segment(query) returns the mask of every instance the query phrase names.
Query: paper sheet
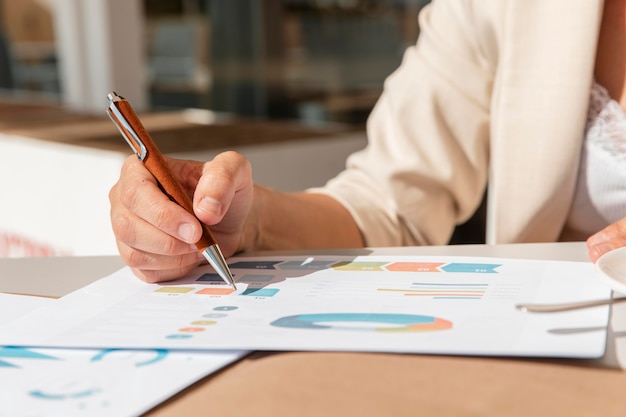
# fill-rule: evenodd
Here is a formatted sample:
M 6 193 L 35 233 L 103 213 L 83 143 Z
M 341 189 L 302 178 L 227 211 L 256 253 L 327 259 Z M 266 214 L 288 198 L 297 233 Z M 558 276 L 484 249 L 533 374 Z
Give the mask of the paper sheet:
M 113 416 L 120 417 L 141 415 L 161 402 L 203 377 L 227 365 L 243 356 L 245 352 L 212 352 L 170 351 L 162 349 L 150 349 L 146 350 L 33 348 L 0 346 L 0 417 L 26 416 L 31 417 L 60 416 L 68 417 L 81 416 Z M 10 322 L 40 307 L 54 308 L 58 300 L 35 297 L 11 295 L 0 293 L 0 324 Z
M 308 350 L 370 351 L 440 354 L 569 357 L 600 357 L 604 352 L 609 309 L 605 307 L 562 313 L 539 315 L 519 312 L 514 306 L 521 302 L 563 302 L 610 297 L 610 289 L 596 279 L 592 263 L 465 257 L 395 257 L 381 256 L 341 257 L 295 257 L 233 258 L 229 261 L 239 289 L 232 293 L 209 268 L 201 268 L 185 279 L 160 285 L 146 284 L 136 279 L 127 268 L 65 297 L 58 302 L 0 330 L 0 343 L 64 346 L 183 349 Z

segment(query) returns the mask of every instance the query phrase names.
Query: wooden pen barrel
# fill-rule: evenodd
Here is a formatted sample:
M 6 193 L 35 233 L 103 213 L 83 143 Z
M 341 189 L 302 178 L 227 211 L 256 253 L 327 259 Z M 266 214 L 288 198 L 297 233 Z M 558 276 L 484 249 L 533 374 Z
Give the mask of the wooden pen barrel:
M 154 176 L 162 190 L 170 199 L 178 204 L 190 213 L 195 216 L 193 208 L 193 202 L 181 184 L 176 178 L 164 157 L 158 149 L 152 138 L 145 128 L 132 108 L 129 102 L 125 100 L 121 100 L 116 103 L 121 112 L 125 115 L 127 121 L 142 141 L 146 149 L 146 155 L 143 162 L 148 171 Z M 208 226 L 201 222 L 203 233 L 201 239 L 195 244 L 200 251 L 215 244 L 216 242 Z

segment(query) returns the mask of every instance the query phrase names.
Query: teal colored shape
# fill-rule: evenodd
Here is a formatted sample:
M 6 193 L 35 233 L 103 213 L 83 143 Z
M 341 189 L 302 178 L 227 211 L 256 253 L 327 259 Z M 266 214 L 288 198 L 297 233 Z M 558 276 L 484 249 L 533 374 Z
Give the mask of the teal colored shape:
M 439 268 L 446 272 L 455 272 L 478 273 L 499 273 L 494 269 L 502 265 L 500 264 L 493 264 L 471 263 L 451 263 Z
M 322 313 L 318 314 L 307 314 L 283 317 L 272 322 L 271 325 L 279 327 L 295 328 L 324 329 L 332 328 L 332 325 L 321 325 L 316 323 L 349 322 L 361 322 L 382 323 L 397 324 L 402 325 L 431 323 L 435 321 L 435 317 L 407 314 L 366 313 Z
M 186 334 L 172 334 L 165 337 L 168 339 L 188 339 L 192 338 L 192 335 Z
M 168 351 L 163 349 L 153 349 L 154 357 L 150 359 L 140 362 L 135 363 L 136 367 L 142 366 L 149 365 L 160 361 L 166 358 Z M 94 356 L 91 360 L 92 362 L 96 361 L 100 361 L 104 359 L 109 353 L 123 350 L 125 349 L 120 349 L 112 348 L 103 350 Z
M 88 397 L 93 395 L 99 392 L 99 390 L 91 389 L 86 390 L 73 393 L 63 394 L 59 394 L 47 393 L 41 390 L 34 390 L 29 392 L 29 395 L 36 398 L 48 400 L 57 400 L 78 399 Z
M 279 292 L 279 289 L 271 288 L 247 288 L 244 292 L 239 295 L 246 296 L 271 297 L 275 295 L 275 294 Z
M 10 363 L 3 361 L 0 360 L 0 367 L 16 367 L 16 366 Z
M 20 347 L 7 346 L 3 347 L 0 347 L 0 357 L 6 358 L 27 359 L 59 360 L 59 358 L 35 352 L 26 348 Z M 0 366 L 5 367 L 17 367 L 17 366 L 5 361 L 0 360 Z

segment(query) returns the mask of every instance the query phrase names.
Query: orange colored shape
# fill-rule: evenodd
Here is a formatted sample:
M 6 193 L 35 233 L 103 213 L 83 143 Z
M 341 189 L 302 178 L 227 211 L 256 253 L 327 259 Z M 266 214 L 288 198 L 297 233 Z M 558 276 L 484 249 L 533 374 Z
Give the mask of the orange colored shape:
M 424 332 L 446 330 L 452 328 L 453 326 L 452 322 L 444 319 L 439 318 L 435 318 L 433 322 L 427 323 L 423 323 L 409 324 L 405 326 L 401 327 L 393 328 L 377 328 L 376 331 L 381 332 L 388 332 L 393 333 L 398 332 Z
M 441 318 L 435 318 L 434 322 L 428 323 L 422 323 L 418 324 L 408 325 L 414 331 L 433 331 L 449 329 L 453 327 L 452 322 Z
M 179 329 L 180 332 L 188 333 L 192 333 L 201 332 L 205 330 L 204 328 L 196 327 L 187 327 Z
M 390 271 L 407 272 L 440 272 L 437 268 L 445 264 L 444 263 L 412 262 L 398 262 L 390 264 L 385 268 Z
M 208 287 L 210 288 L 205 288 L 196 292 L 195 294 L 214 295 L 226 295 L 230 294 L 235 291 L 233 288 L 212 288 Z

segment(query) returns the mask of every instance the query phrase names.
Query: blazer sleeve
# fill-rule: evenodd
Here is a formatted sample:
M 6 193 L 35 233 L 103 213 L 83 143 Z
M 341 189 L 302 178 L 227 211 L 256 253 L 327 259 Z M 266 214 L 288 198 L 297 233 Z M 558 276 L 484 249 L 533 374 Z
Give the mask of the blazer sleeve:
M 484 11 L 494 4 L 489 1 L 444 1 L 435 1 L 424 8 L 419 16 L 420 34 L 417 44 L 406 50 L 400 67 L 386 79 L 383 92 L 369 117 L 367 126 L 368 146 L 347 159 L 346 169 L 323 187 L 308 191 L 325 193 L 335 198 L 350 211 L 361 230 L 368 246 L 434 245 L 447 243 L 456 224 L 468 220 L 480 203 L 487 183 L 489 151 L 489 106 L 497 56 L 497 44 L 493 22 L 498 13 Z

